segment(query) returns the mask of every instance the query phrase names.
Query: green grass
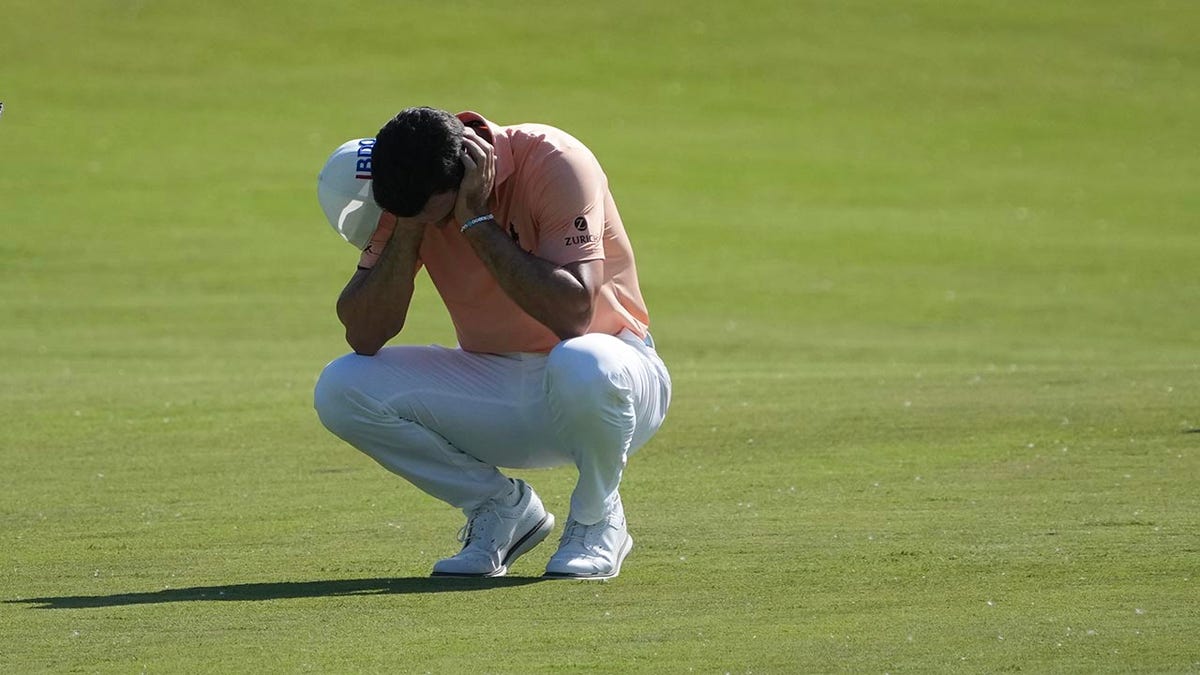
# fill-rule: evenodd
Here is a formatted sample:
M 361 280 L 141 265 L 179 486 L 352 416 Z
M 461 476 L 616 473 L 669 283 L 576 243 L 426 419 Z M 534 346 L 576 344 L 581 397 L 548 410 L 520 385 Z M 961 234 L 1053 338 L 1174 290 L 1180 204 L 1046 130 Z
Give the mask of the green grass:
M 15 0 L 0 25 L 0 468 L 0 672 L 430 672 L 1192 671 L 1200 670 L 1200 432 L 1200 275 L 1200 48 L 1200 11 L 1193 2 L 956 2 L 526 3 L 497 10 L 491 3 L 157 2 Z M 656 338 L 676 380 L 668 426 L 632 461 L 623 490 L 637 547 L 613 583 L 534 583 L 553 545 L 532 552 L 500 583 L 449 583 L 425 578 L 433 561 L 453 551 L 461 518 L 326 434 L 311 411 L 311 387 L 322 365 L 346 350 L 331 305 L 357 259 L 326 227 L 315 202 L 315 173 L 330 150 L 413 103 L 480 111 L 499 122 L 549 121 L 584 139 L 604 162 L 635 244 Z M 422 284 L 405 340 L 450 343 L 454 336 L 431 288 Z M 554 512 L 565 512 L 572 471 L 524 471 Z

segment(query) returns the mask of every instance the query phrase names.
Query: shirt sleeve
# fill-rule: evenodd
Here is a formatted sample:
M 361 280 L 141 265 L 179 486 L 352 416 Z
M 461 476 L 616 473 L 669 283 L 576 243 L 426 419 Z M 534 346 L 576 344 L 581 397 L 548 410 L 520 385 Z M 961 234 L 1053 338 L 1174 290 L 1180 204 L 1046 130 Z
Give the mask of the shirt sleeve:
M 605 217 L 604 209 L 607 179 L 593 154 L 582 145 L 563 148 L 557 148 L 544 159 L 535 186 L 534 218 L 538 229 L 538 246 L 535 255 L 560 265 L 605 258 L 603 240 Z

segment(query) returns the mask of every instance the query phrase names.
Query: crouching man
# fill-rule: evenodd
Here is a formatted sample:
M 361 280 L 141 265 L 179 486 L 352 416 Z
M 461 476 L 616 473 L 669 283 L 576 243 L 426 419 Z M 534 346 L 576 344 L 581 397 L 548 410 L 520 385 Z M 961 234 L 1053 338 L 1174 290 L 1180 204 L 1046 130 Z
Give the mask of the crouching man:
M 505 476 L 499 469 L 575 465 L 579 474 L 558 549 L 546 566 L 547 577 L 594 579 L 615 578 L 632 545 L 618 488 L 629 456 L 656 434 L 668 410 L 672 382 L 648 332 L 649 318 L 639 287 L 633 252 L 602 169 L 589 149 L 565 132 L 540 124 L 496 125 L 469 111 L 456 115 L 430 108 L 409 108 L 389 120 L 374 141 L 348 142 L 331 156 L 320 176 L 321 206 L 339 231 L 355 225 L 371 233 L 356 270 L 337 301 L 337 313 L 353 351 L 326 366 L 315 389 L 315 407 L 328 430 L 429 494 L 465 512 L 462 551 L 433 565 L 434 576 L 503 576 L 515 560 L 547 538 L 555 522 L 529 484 Z M 413 294 L 415 275 L 424 266 L 455 324 L 459 348 L 384 345 L 402 331 Z M 352 203 L 338 195 L 371 195 Z

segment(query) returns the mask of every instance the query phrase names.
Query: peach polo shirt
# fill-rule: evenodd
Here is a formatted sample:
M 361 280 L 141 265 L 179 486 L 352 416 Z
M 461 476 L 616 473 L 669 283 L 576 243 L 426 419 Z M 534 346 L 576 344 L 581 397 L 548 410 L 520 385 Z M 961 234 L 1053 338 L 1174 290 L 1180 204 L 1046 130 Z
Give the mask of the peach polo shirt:
M 592 260 L 604 260 L 604 274 L 588 333 L 617 334 L 625 328 L 644 338 L 650 321 L 639 287 L 633 252 L 598 159 L 580 142 L 562 130 L 541 124 L 495 125 L 474 112 L 462 112 L 457 117 L 493 143 L 496 157 L 496 175 L 491 204 L 497 224 L 525 251 L 559 265 Z M 510 300 L 455 225 L 440 227 L 429 225 L 423 237 L 418 261 L 428 272 L 453 321 L 460 346 L 466 351 L 494 353 L 548 352 L 560 341 L 556 335 Z M 358 265 L 366 269 L 374 265 L 391 235 L 395 221 L 386 213 Z

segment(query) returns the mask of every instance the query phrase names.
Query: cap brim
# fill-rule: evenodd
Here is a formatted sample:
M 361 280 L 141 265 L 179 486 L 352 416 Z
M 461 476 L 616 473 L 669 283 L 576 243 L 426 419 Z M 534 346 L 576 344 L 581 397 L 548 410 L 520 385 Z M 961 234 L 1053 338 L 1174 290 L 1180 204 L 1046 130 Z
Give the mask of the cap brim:
M 383 210 L 374 202 L 370 182 L 366 182 L 361 190 L 355 194 L 348 194 L 331 189 L 323 181 L 319 183 L 318 197 L 326 217 L 332 228 L 348 242 L 360 250 L 365 249 L 378 226 Z

